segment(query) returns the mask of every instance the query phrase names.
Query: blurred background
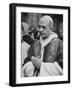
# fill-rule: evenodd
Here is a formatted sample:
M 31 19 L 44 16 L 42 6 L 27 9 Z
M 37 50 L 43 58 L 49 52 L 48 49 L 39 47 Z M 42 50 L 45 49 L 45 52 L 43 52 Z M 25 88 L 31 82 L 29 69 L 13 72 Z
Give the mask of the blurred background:
M 54 22 L 54 26 L 53 31 L 57 33 L 59 38 L 62 40 L 63 40 L 63 15 L 61 14 L 50 14 L 46 13 L 48 14 L 44 13 L 26 13 L 22 12 L 21 14 L 21 18 L 22 30 L 22 35 L 27 34 L 27 32 L 32 32 L 31 34 L 34 32 L 32 31 L 35 31 L 36 27 L 37 28 L 39 21 L 39 20 L 42 16 L 47 15 L 51 16 Z M 24 27 L 27 26 L 28 25 L 28 29 L 27 27 L 27 29 L 24 29 Z M 31 35 L 32 37 L 33 39 L 34 37 L 32 35 Z M 26 24 L 28 24 L 26 26 L 25 23 Z M 24 22 L 24 25 L 23 24 Z

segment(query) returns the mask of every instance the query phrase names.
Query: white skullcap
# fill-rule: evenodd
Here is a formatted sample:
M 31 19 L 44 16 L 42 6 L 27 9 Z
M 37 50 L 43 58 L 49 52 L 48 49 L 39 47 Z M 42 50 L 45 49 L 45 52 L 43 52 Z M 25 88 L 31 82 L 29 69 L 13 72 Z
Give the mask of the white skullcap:
M 53 21 L 51 17 L 47 15 L 43 16 L 40 20 L 40 22 L 43 22 L 52 29 L 53 27 Z

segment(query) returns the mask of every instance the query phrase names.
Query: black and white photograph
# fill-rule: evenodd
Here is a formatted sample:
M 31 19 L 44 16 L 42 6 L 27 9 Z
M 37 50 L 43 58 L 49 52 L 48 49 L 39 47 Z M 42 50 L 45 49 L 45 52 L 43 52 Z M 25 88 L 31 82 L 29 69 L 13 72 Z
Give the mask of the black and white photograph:
M 38 13 L 21 13 L 21 54 L 22 66 L 21 64 L 22 68 L 22 77 L 32 77 L 37 76 L 35 77 L 42 76 L 50 76 L 63 75 L 63 15 L 50 14 Z
M 10 85 L 14 86 L 23 85 L 35 85 L 61 83 L 69 83 L 70 81 L 70 70 L 69 72 L 70 64 L 70 60 L 69 55 L 70 51 L 69 46 L 70 40 L 69 42 L 70 23 L 70 19 L 69 12 L 70 14 L 70 9 L 69 7 L 57 6 L 53 6 L 35 5 L 11 4 L 10 7 L 11 8 L 10 15 L 11 22 L 10 27 L 12 31 L 13 32 L 9 34 L 12 35 L 11 39 L 13 44 L 12 47 L 10 57 L 14 56 L 12 62 L 10 59 Z M 14 69 L 11 68 L 13 67 Z M 11 78 L 12 76 L 12 80 Z M 10 42 L 11 44 L 11 41 Z

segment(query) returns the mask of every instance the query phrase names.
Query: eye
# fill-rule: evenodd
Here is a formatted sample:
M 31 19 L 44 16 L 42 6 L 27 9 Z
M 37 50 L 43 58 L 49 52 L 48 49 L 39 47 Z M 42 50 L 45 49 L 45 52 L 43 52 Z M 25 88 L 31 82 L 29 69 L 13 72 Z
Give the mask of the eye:
M 39 24 L 38 26 L 39 30 L 41 27 Z
M 47 29 L 45 26 L 42 26 L 42 27 L 44 30 Z

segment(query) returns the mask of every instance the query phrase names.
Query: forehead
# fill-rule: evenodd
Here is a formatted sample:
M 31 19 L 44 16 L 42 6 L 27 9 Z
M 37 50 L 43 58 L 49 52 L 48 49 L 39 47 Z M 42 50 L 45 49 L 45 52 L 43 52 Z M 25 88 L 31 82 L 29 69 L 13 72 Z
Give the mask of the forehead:
M 39 23 L 39 25 L 48 27 L 49 23 L 48 22 L 44 20 L 40 20 Z

